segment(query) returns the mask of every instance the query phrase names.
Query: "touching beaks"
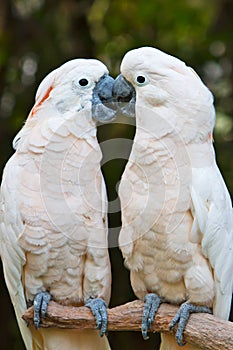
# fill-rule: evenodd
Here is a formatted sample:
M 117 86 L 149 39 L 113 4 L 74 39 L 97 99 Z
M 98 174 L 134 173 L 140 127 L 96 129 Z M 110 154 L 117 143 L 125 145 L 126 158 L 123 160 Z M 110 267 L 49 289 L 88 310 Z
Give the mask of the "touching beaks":
M 98 82 L 95 87 L 93 91 L 92 100 L 92 112 L 93 118 L 102 123 L 110 122 L 120 115 L 124 115 L 132 117 L 136 116 L 135 115 L 135 111 L 136 93 L 134 88 L 131 83 L 126 80 L 120 73 L 115 80 L 106 73 Z

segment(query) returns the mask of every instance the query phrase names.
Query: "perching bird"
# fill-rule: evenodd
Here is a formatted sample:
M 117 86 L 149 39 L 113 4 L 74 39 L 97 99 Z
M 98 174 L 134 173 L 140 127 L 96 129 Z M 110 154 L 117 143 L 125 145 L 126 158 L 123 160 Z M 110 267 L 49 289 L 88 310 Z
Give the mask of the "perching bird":
M 171 324 L 171 329 L 178 323 L 176 335 L 178 344 L 183 345 L 183 331 L 191 312 L 213 312 L 218 318 L 228 319 L 231 304 L 233 277 L 233 215 L 230 197 L 215 160 L 212 134 L 215 122 L 215 113 L 212 94 L 193 70 L 180 60 L 154 48 L 144 47 L 127 52 L 121 64 L 121 73 L 115 81 L 113 92 L 118 101 L 124 102 L 124 113 L 132 114 L 135 98 L 136 132 L 130 157 L 122 177 L 119 189 L 122 211 L 122 229 L 120 233 L 119 242 L 125 261 L 126 266 L 130 269 L 131 285 L 137 297 L 145 300 L 142 324 L 143 337 L 147 339 L 147 332 L 151 325 L 159 306 L 162 301 L 180 305 L 179 311 Z M 173 350 L 179 348 L 173 335 L 162 334 L 161 350 Z M 186 345 L 184 349 L 195 349 L 190 345 Z
M 42 81 L 37 91 L 35 103 L 23 127 L 14 140 L 15 153 L 8 162 L 4 171 L 1 190 L 1 231 L 0 235 L 1 251 L 5 279 L 15 311 L 17 319 L 27 350 L 35 349 L 52 350 L 56 349 L 101 350 L 110 349 L 105 333 L 107 324 L 107 305 L 110 297 L 111 275 L 107 244 L 107 200 L 104 181 L 100 170 L 101 152 L 96 135 L 97 120 L 103 121 L 108 117 L 114 115 L 115 111 L 104 104 L 105 100 L 110 101 L 114 79 L 109 76 L 105 64 L 93 59 L 73 59 L 52 72 Z M 39 328 L 40 321 L 44 316 L 50 298 L 63 305 L 79 306 L 84 304 L 90 308 L 96 319 L 97 325 L 101 332 L 101 338 L 98 331 L 83 331 L 67 329 Z M 34 326 L 27 327 L 21 316 L 30 304 L 34 305 Z

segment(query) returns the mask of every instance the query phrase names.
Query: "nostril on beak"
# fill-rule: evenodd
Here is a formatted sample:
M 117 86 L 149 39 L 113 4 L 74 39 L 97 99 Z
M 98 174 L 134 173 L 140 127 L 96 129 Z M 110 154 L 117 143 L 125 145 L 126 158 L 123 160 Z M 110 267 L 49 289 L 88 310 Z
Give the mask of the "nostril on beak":
M 103 93 L 99 92 L 98 94 L 99 98 L 103 104 L 111 103 L 113 102 L 113 98 L 112 93 L 110 90 L 108 93 Z
M 130 91 L 130 93 L 126 95 L 127 94 L 117 95 L 116 98 L 117 102 L 121 103 L 128 102 L 132 99 L 132 94 Z
M 109 101 L 109 96 L 105 95 L 107 94 L 98 93 L 98 95 L 102 103 L 105 103 Z

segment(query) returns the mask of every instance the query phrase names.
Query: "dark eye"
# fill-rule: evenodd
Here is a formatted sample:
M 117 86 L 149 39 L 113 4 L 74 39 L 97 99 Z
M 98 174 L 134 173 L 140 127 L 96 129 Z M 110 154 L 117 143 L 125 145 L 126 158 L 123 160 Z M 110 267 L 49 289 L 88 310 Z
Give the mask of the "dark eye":
M 144 76 L 140 75 L 139 76 L 138 75 L 136 79 L 139 84 L 143 84 L 146 80 L 146 78 Z
M 142 86 L 146 85 L 149 81 L 146 75 L 140 74 L 135 77 L 135 82 L 138 86 Z
M 83 78 L 79 80 L 79 85 L 83 87 L 88 85 L 89 83 L 89 81 L 85 78 Z

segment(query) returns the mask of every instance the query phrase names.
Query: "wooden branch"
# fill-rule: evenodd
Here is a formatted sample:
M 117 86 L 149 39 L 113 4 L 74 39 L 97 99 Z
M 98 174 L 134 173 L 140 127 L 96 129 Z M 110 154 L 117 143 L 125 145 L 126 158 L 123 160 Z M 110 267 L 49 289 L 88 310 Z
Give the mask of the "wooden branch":
M 233 350 L 233 323 L 219 319 L 210 314 L 192 314 L 184 332 L 184 338 L 186 342 L 205 350 Z M 41 327 L 75 328 L 73 329 L 95 329 L 95 320 L 90 310 L 86 307 L 70 307 L 60 305 L 54 302 L 50 302 L 48 308 L 46 316 Z M 108 331 L 141 331 L 141 321 L 144 302 L 137 300 L 108 310 Z M 160 306 L 151 330 L 153 332 L 169 332 L 169 325 L 179 308 L 165 303 Z M 33 306 L 23 314 L 23 319 L 33 325 Z

